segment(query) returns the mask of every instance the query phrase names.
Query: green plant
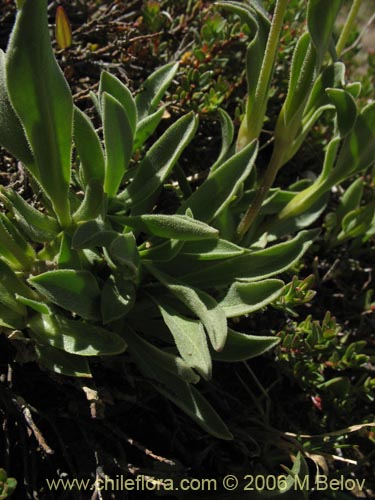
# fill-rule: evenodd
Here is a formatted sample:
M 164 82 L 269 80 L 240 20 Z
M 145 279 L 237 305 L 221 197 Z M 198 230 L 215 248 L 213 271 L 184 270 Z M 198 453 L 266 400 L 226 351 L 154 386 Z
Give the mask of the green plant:
M 335 21 L 343 2 L 339 0 L 327 3 L 320 0 L 310 0 L 307 4 L 307 30 L 299 39 L 293 54 L 288 91 L 279 114 L 274 132 L 274 142 L 271 158 L 260 180 L 255 183 L 255 195 L 237 228 L 237 240 L 241 241 L 257 222 L 257 217 L 268 197 L 271 188 L 279 171 L 297 152 L 310 130 L 324 111 L 334 112 L 333 136 L 326 149 L 324 165 L 321 173 L 315 181 L 297 193 L 275 214 L 273 225 L 283 224 L 287 221 L 293 222 L 303 214 L 311 222 L 311 214 L 317 215 L 316 206 L 334 186 L 371 166 L 375 159 L 375 103 L 370 103 L 361 110 L 357 109 L 356 99 L 360 92 L 360 83 L 345 83 L 345 66 L 338 59 L 350 33 L 361 0 L 354 1 L 336 48 L 333 36 Z M 237 152 L 260 135 L 265 118 L 274 69 L 277 59 L 280 34 L 283 27 L 283 20 L 288 4 L 287 0 L 278 0 L 275 5 L 273 18 L 271 24 L 260 3 L 247 5 L 236 2 L 220 2 L 221 6 L 239 14 L 250 26 L 253 36 L 247 50 L 247 68 L 248 98 L 246 112 L 237 140 Z M 321 16 L 321 9 L 327 9 L 323 20 Z M 329 52 L 330 61 L 326 63 Z
M 0 53 L 0 144 L 26 166 L 38 201 L 36 208 L 11 188 L 1 188 L 1 199 L 6 209 L 0 216 L 0 263 L 2 278 L 0 289 L 0 324 L 6 334 L 18 329 L 33 339 L 40 363 L 55 372 L 82 377 L 91 377 L 88 358 L 109 355 L 122 355 L 125 360 L 134 360 L 148 383 L 180 407 L 208 432 L 223 439 L 231 439 L 231 434 L 220 417 L 195 387 L 200 378 L 211 379 L 212 360 L 239 361 L 261 354 L 278 343 L 278 338 L 243 334 L 233 330 L 227 319 L 250 313 L 274 301 L 282 291 L 284 282 L 271 278 L 295 264 L 311 244 L 316 231 L 302 231 L 293 239 L 259 250 L 237 245 L 227 237 L 231 229 L 223 227 L 222 215 L 235 214 L 234 200 L 241 194 L 241 187 L 252 171 L 258 148 L 256 139 L 235 154 L 230 152 L 234 128 L 227 114 L 221 111 L 223 144 L 207 179 L 193 192 L 183 178 L 179 177 L 180 188 L 167 184 L 172 170 L 197 130 L 197 117 L 191 113 L 177 120 L 152 144 L 148 141 L 162 118 L 165 109 L 158 106 L 177 69 L 177 64 L 169 63 L 151 75 L 135 98 L 118 79 L 105 72 L 101 76 L 98 96 L 92 96 L 103 126 L 103 138 L 98 134 L 86 114 L 73 105 L 71 93 L 52 53 L 46 15 L 47 0 L 26 0 L 18 3 L 19 10 L 6 54 Z M 179 207 L 172 213 L 160 213 L 159 200 L 163 193 L 172 194 Z
M 13 478 L 8 477 L 7 473 L 4 469 L 0 468 L 0 500 L 4 500 L 10 497 L 16 488 L 17 484 L 17 481 Z

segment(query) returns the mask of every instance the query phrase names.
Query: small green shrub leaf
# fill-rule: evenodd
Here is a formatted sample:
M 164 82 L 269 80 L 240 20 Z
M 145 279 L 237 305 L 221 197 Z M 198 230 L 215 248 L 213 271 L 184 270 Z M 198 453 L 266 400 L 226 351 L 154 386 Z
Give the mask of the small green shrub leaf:
M 152 297 L 157 304 L 164 320 L 173 337 L 179 352 L 182 358 L 190 367 L 194 369 L 206 380 L 211 379 L 212 369 L 212 363 L 205 332 L 201 322 L 192 320 L 183 316 L 170 306 L 166 300 L 159 297 Z
M 127 225 L 134 229 L 142 231 L 159 237 L 179 240 L 184 241 L 195 241 L 208 239 L 212 239 L 218 236 L 218 231 L 206 224 L 198 220 L 195 220 L 188 216 L 182 215 L 167 215 L 161 214 L 153 215 L 146 214 L 144 215 L 129 217 L 123 217 L 123 222 Z
M 145 264 L 148 270 L 174 295 L 189 309 L 200 319 L 204 326 L 214 349 L 218 351 L 222 349 L 225 343 L 227 332 L 227 323 L 225 315 L 223 311 L 212 297 L 201 291 L 185 285 L 179 280 L 177 280 L 161 272 L 154 266 L 146 262 Z
M 103 129 L 106 154 L 104 191 L 110 197 L 114 197 L 117 193 L 124 175 L 129 163 L 133 148 L 133 136 L 129 119 L 123 107 L 120 102 L 109 94 L 104 92 L 102 97 L 103 105 Z
M 100 140 L 94 128 L 90 119 L 79 108 L 75 107 L 74 110 L 74 141 L 79 157 L 83 181 L 86 186 L 90 180 L 95 179 L 103 183 L 105 174 L 105 160 L 103 151 Z
M 150 148 L 141 162 L 136 171 L 132 182 L 118 197 L 132 208 L 136 205 L 148 198 L 161 187 L 163 183 L 169 175 L 181 154 L 195 134 L 198 124 L 196 116 L 192 113 L 182 117 L 171 126 L 165 132 Z
M 280 340 L 279 338 L 263 336 L 250 335 L 237 332 L 233 330 L 229 329 L 224 351 L 218 352 L 212 352 L 212 358 L 217 361 L 232 362 L 237 362 L 246 360 L 260 355 L 276 346 Z
M 250 173 L 254 164 L 257 155 L 258 147 L 257 141 L 254 141 L 247 146 L 228 160 L 214 171 L 208 178 L 188 199 L 184 201 L 179 210 L 179 213 L 185 213 L 187 208 L 190 208 L 195 218 L 207 222 L 209 222 L 219 215 L 230 203 L 244 181 Z
M 45 345 L 37 344 L 35 348 L 39 363 L 47 369 L 59 374 L 69 376 L 87 378 L 92 378 L 92 376 L 87 359 L 81 356 L 65 353 L 64 351 Z
M 85 322 L 69 320 L 62 316 L 56 315 L 52 316 L 48 315 L 35 315 L 29 320 L 28 324 L 32 337 L 43 345 L 47 345 L 63 351 L 81 356 L 94 356 L 113 355 L 121 353 L 126 349 L 126 343 L 120 336 L 112 332 Z
M 67 226 L 70 222 L 70 214 L 68 196 L 70 178 L 73 112 L 72 95 L 63 74 L 56 61 L 52 50 L 47 19 L 47 0 L 26 0 L 17 15 L 16 23 L 9 41 L 6 59 L 7 86 L 11 102 L 24 128 L 35 159 L 36 167 L 34 174 L 49 197 L 61 224 Z
M 89 271 L 80 271 L 68 269 L 62 270 L 49 271 L 33 277 L 28 280 L 38 291 L 47 297 L 50 301 L 66 310 L 76 313 L 86 319 L 99 319 L 98 304 L 99 306 L 100 291 L 95 277 Z
M 223 300 L 219 302 L 219 305 L 224 311 L 227 318 L 234 317 L 252 313 L 274 301 L 278 298 L 282 291 L 284 284 L 281 280 L 272 279 L 259 282 L 248 283 L 236 282 L 232 284 Z
M 137 95 L 135 99 L 139 121 L 143 120 L 148 115 L 154 112 L 159 103 L 173 79 L 178 69 L 178 63 L 170 63 L 158 69 L 147 78 L 143 85 L 143 91 Z

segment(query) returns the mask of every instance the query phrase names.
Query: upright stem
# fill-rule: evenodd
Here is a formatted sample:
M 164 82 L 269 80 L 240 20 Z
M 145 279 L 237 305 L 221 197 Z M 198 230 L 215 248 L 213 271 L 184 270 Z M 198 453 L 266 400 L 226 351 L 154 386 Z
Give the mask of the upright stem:
M 343 50 L 346 44 L 356 18 L 360 7 L 362 3 L 362 0 L 354 0 L 348 16 L 342 30 L 338 41 L 336 45 L 336 51 L 338 57 Z
M 247 128 L 247 140 L 243 147 L 259 136 L 262 128 L 267 104 L 270 83 L 274 69 L 275 62 L 286 8 L 288 4 L 289 0 L 277 0 L 268 37 L 263 61 L 256 88 L 253 107 L 250 113 L 246 112 Z

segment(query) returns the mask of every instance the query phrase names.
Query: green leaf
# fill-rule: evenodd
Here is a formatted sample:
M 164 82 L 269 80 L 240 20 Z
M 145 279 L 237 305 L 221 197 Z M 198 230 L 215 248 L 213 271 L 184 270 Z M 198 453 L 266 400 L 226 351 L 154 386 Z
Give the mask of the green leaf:
M 194 387 L 175 376 L 171 376 L 171 372 L 167 371 L 165 366 L 161 365 L 153 356 L 148 357 L 146 363 L 142 350 L 137 342 L 136 334 L 132 332 L 128 327 L 126 337 L 130 352 L 143 374 L 147 377 L 155 380 L 154 387 L 163 395 L 169 399 L 180 408 L 199 425 L 210 434 L 220 439 L 231 440 L 233 437 L 225 424 L 216 412 L 208 402 Z
M 0 327 L 23 330 L 26 324 L 26 320 L 25 315 L 22 315 L 6 306 L 0 303 Z
M 159 297 L 152 297 L 157 304 L 164 320 L 173 337 L 179 352 L 182 358 L 189 366 L 197 371 L 205 380 L 210 380 L 212 373 L 212 365 L 210 353 L 208 346 L 206 337 L 203 326 L 201 322 L 192 320 L 183 316 L 170 306 L 167 300 Z
M 199 377 L 185 361 L 179 357 L 164 351 L 156 347 L 128 328 L 125 329 L 124 335 L 128 345 L 130 353 L 135 357 L 137 364 L 139 359 L 143 359 L 139 367 L 143 370 L 146 365 L 145 371 L 149 370 L 153 372 L 153 368 L 157 370 L 164 370 L 168 372 L 170 377 L 176 377 L 188 383 L 196 383 L 199 381 Z M 158 379 L 153 373 L 152 377 Z
M 84 199 L 82 200 L 81 204 L 73 215 L 74 222 L 89 221 L 103 215 L 104 211 L 105 199 L 103 191 L 103 186 L 102 182 L 94 179 L 91 179 L 86 186 Z
M 260 355 L 276 346 L 280 342 L 279 338 L 263 336 L 243 334 L 230 329 L 228 329 L 228 337 L 224 349 L 220 352 L 212 352 L 212 357 L 215 361 L 232 362 L 240 362 Z
M 32 171 L 34 171 L 33 163 L 35 162 L 23 128 L 10 102 L 6 85 L 5 68 L 5 53 L 0 49 L 0 145 L 3 147 L 23 163 Z
M 133 136 L 129 119 L 123 107 L 119 101 L 104 91 L 102 98 L 103 106 L 103 130 L 106 154 L 105 173 L 104 191 L 110 197 L 114 197 L 117 193 L 131 157 L 133 148 Z
M 204 326 L 214 349 L 218 351 L 222 349 L 225 343 L 227 332 L 227 322 L 223 311 L 212 297 L 200 290 L 197 290 L 189 286 L 184 285 L 180 280 L 176 280 L 160 271 L 154 266 L 145 261 L 144 265 L 159 281 L 189 309 L 200 319 Z
M 250 283 L 236 282 L 232 284 L 223 300 L 219 302 L 219 306 L 223 309 L 227 318 L 245 315 L 253 312 L 264 307 L 278 298 L 281 293 L 284 286 L 284 281 L 273 279 Z
M 19 294 L 28 298 L 33 299 L 37 298 L 37 294 L 23 282 L 11 268 L 4 262 L 0 258 L 0 269 L 1 283 L 12 295 Z
M 63 351 L 81 356 L 94 356 L 113 355 L 121 353 L 126 349 L 126 343 L 120 336 L 112 332 L 85 322 L 69 320 L 62 316 L 56 315 L 52 316 L 48 315 L 35 315 L 28 322 L 32 337 L 43 345 L 47 345 Z
M 132 309 L 135 302 L 136 294 L 135 284 L 132 281 L 124 279 L 124 277 L 119 274 L 114 275 L 116 276 L 111 275 L 104 284 L 101 294 L 101 311 L 103 322 L 103 324 L 108 324 L 121 318 L 127 314 Z
M 364 170 L 373 164 L 375 160 L 375 101 L 365 107 L 358 116 L 355 125 L 350 133 L 346 137 L 339 152 L 335 166 L 330 175 L 330 185 L 341 182 L 349 176 Z
M 60 230 L 58 222 L 53 218 L 37 210 L 26 202 L 18 193 L 10 188 L 5 188 L 0 185 L 0 197 L 5 205 L 13 214 L 15 219 L 22 229 L 31 240 L 39 243 L 43 243 L 51 240 L 55 238 Z
M 183 246 L 180 255 L 183 256 L 193 257 L 198 260 L 216 260 L 225 259 L 241 255 L 245 252 L 244 248 L 223 239 L 212 239 L 196 242 L 186 242 Z
M 198 189 L 186 200 L 182 204 L 178 212 L 185 213 L 187 208 L 190 208 L 195 218 L 207 222 L 209 222 L 219 215 L 230 203 L 244 181 L 250 173 L 254 164 L 258 150 L 258 141 L 254 141 L 247 146 L 228 160 L 214 171 Z
M 84 184 L 87 185 L 91 179 L 95 179 L 104 184 L 105 168 L 105 160 L 103 151 L 100 140 L 94 128 L 90 119 L 78 107 L 74 107 L 74 140 L 80 160 L 80 164 L 82 171 L 82 175 Z
M 100 291 L 95 277 L 89 271 L 80 271 L 69 269 L 49 271 L 39 275 L 29 278 L 28 282 L 37 289 L 37 291 L 46 296 L 50 301 L 66 310 L 76 313 L 86 319 L 99 319 L 99 312 L 98 308 L 100 296 Z
M 168 240 L 161 243 L 152 245 L 147 248 L 140 250 L 139 254 L 142 259 L 146 259 L 152 261 L 162 261 L 166 262 L 172 260 L 180 252 L 183 247 L 185 243 L 183 241 L 173 240 Z
M 132 233 L 122 234 L 116 237 L 109 246 L 109 254 L 114 263 L 122 268 L 123 274 L 126 269 L 127 279 L 136 280 L 138 275 L 139 261 L 139 255 L 135 238 Z
M 58 349 L 48 346 L 38 344 L 35 348 L 39 363 L 48 369 L 56 373 L 68 376 L 88 378 L 92 378 L 92 376 L 87 359 L 81 356 L 66 353 Z
M 357 116 L 357 108 L 356 103 L 352 95 L 347 91 L 342 89 L 338 89 L 328 88 L 326 91 L 330 99 L 335 106 L 337 114 L 337 122 L 339 131 L 342 138 L 344 137 L 351 131 L 355 124 Z
M 63 226 L 70 224 L 70 216 L 68 194 L 70 180 L 73 104 L 70 90 L 52 52 L 47 19 L 47 0 L 26 0 L 18 12 L 15 25 L 9 42 L 6 61 L 7 86 L 11 102 L 24 128 L 35 159 L 36 167 L 33 172 L 50 199 L 60 222 Z
M 209 176 L 220 166 L 225 159 L 228 153 L 233 141 L 234 135 L 234 126 L 232 121 L 230 117 L 226 111 L 220 108 L 218 110 L 220 118 L 221 125 L 222 143 L 221 149 L 218 157 L 214 164 L 211 167 Z
M 172 62 L 158 69 L 147 78 L 143 85 L 143 91 L 136 96 L 135 100 L 139 121 L 143 120 L 148 115 L 154 112 L 159 103 L 173 79 L 178 69 L 178 63 Z
M 86 222 L 80 223 L 73 235 L 72 242 L 72 247 L 75 249 L 85 249 L 97 247 L 109 246 L 112 241 L 120 234 L 111 229 L 109 226 L 98 220 L 92 220 Z
M 123 223 L 134 229 L 142 231 L 159 237 L 184 241 L 196 241 L 208 239 L 212 239 L 218 236 L 218 231 L 206 224 L 200 221 L 184 215 L 169 215 L 161 214 L 153 215 L 146 214 L 141 216 L 125 217 L 122 218 Z
M 362 178 L 357 178 L 345 191 L 339 200 L 339 204 L 335 213 L 338 221 L 341 221 L 346 214 L 353 210 L 359 208 L 363 193 L 364 189 L 364 182 Z
M 137 124 L 137 127 L 134 140 L 133 151 L 136 151 L 141 148 L 147 139 L 153 134 L 160 122 L 163 116 L 164 112 L 164 108 L 160 108 L 159 110 L 147 116 Z
M 0 213 L 0 254 L 14 269 L 28 269 L 36 259 L 34 250 L 17 229 L 15 226 L 4 214 Z
M 224 286 L 236 280 L 257 281 L 267 278 L 280 273 L 286 270 L 296 263 L 309 248 L 317 234 L 315 230 L 301 231 L 293 240 L 278 244 L 264 250 L 248 252 L 243 255 L 229 259 L 223 262 L 204 263 L 200 262 L 201 269 L 184 275 L 179 278 L 185 283 L 202 286 L 206 288 L 214 286 Z
M 18 302 L 23 305 L 28 307 L 33 310 L 42 314 L 52 315 L 53 313 L 52 309 L 44 302 L 43 302 L 39 300 L 35 300 L 16 294 L 15 297 Z
M 335 21 L 342 4 L 344 0 L 331 0 L 328 2 L 325 0 L 309 0 L 307 8 L 307 23 L 309 32 L 313 43 L 317 52 L 318 60 L 318 65 L 320 66 L 327 51 L 332 37 Z
M 198 125 L 197 118 L 193 113 L 189 113 L 178 120 L 171 126 L 166 131 L 150 148 L 136 170 L 133 181 L 118 197 L 132 208 L 136 205 L 148 198 L 159 189 L 170 174 L 178 159 L 188 144 L 194 136 Z
M 137 124 L 137 111 L 136 107 L 135 102 L 129 89 L 116 77 L 105 71 L 104 70 L 101 74 L 99 92 L 100 97 L 105 92 L 110 95 L 118 101 L 122 106 L 129 121 L 130 127 L 134 136 Z

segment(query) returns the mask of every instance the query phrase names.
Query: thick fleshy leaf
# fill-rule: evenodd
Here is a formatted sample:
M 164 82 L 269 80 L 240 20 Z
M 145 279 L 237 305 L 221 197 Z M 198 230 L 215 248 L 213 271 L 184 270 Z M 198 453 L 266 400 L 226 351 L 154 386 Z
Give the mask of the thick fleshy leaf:
M 0 269 L 1 283 L 10 293 L 15 294 L 19 294 L 28 298 L 33 299 L 38 297 L 36 293 L 21 280 L 11 268 L 4 262 L 0 258 Z
M 180 252 L 181 256 L 187 256 L 196 258 L 198 260 L 218 260 L 238 256 L 245 252 L 244 248 L 222 239 L 213 239 L 196 242 L 186 242 Z
M 144 365 L 155 368 L 158 370 L 164 370 L 168 372 L 170 377 L 173 378 L 177 377 L 182 380 L 188 383 L 196 383 L 199 381 L 199 377 L 183 359 L 175 355 L 171 354 L 156 347 L 128 328 L 124 331 L 124 336 L 128 344 L 131 354 L 136 353 L 136 360 L 142 357 L 142 370 Z
M 62 6 L 58 6 L 56 11 L 55 26 L 55 35 L 57 44 L 60 49 L 65 49 L 71 46 L 72 42 L 72 32 L 70 23 L 67 14 Z
M 204 326 L 214 349 L 218 351 L 222 349 L 225 343 L 227 332 L 227 323 L 225 315 L 223 311 L 212 297 L 205 293 L 190 286 L 187 286 L 182 282 L 171 277 L 157 269 L 155 266 L 145 262 L 147 269 L 179 300 L 200 319 Z
M 135 172 L 134 178 L 130 185 L 119 195 L 119 198 L 132 208 L 149 197 L 162 186 L 164 182 L 171 172 L 178 159 L 195 134 L 198 124 L 196 116 L 192 113 L 184 116 L 168 128 L 164 134 L 158 139 L 148 151 Z
M 348 92 L 346 90 L 329 88 L 326 91 L 330 99 L 335 106 L 337 115 L 337 123 L 340 134 L 342 138 L 346 136 L 352 129 L 354 127 L 357 116 L 357 108 L 356 103 L 352 95 Z
M 33 165 L 34 159 L 23 128 L 10 102 L 6 85 L 5 68 L 5 53 L 0 49 L 0 145 L 3 147 L 23 163 L 32 171 L 34 170 Z
M 166 262 L 172 260 L 180 252 L 183 247 L 185 243 L 183 241 L 175 240 L 167 240 L 162 243 L 153 245 L 139 251 L 140 257 L 151 261 L 157 261 Z
M 280 342 L 279 338 L 264 336 L 250 335 L 237 332 L 230 329 L 228 331 L 228 335 L 225 347 L 222 352 L 216 352 L 212 351 L 212 358 L 217 361 L 232 362 L 237 362 L 246 360 L 260 355 L 276 346 Z
M 101 311 L 103 322 L 103 324 L 108 324 L 121 318 L 127 314 L 132 308 L 135 302 L 136 294 L 135 284 L 132 281 L 124 279 L 122 275 L 111 275 L 104 284 L 101 294 Z
M 179 210 L 179 213 L 185 213 L 187 208 L 190 208 L 195 218 L 207 222 L 209 222 L 219 215 L 231 202 L 245 179 L 247 178 L 251 171 L 257 155 L 258 147 L 257 141 L 254 141 L 247 146 L 220 166 L 214 172 L 188 199 L 184 201 Z
M 134 140 L 133 150 L 136 151 L 141 148 L 147 139 L 153 134 L 160 122 L 163 116 L 164 112 L 164 108 L 160 108 L 160 109 L 150 115 L 147 116 L 137 124 L 137 127 Z
M 221 262 L 199 262 L 200 268 L 193 272 L 180 276 L 182 282 L 203 287 L 224 286 L 236 280 L 257 281 L 273 276 L 286 270 L 298 261 L 311 245 L 317 234 L 316 230 L 301 231 L 296 237 L 289 241 L 275 245 L 264 250 L 249 252 L 234 258 Z
M 136 129 L 137 121 L 137 111 L 134 100 L 131 93 L 127 87 L 116 77 L 105 71 L 101 73 L 99 93 L 101 97 L 104 91 L 116 99 L 123 107 L 129 122 L 133 135 L 134 135 Z
M 199 425 L 210 434 L 220 439 L 231 440 L 233 437 L 225 424 L 216 412 L 208 402 L 192 385 L 185 382 L 167 371 L 165 366 L 159 364 L 155 358 L 151 356 L 145 360 L 142 349 L 139 349 L 139 345 L 136 338 L 136 334 L 127 329 L 126 339 L 128 343 L 128 349 L 141 371 L 147 378 L 156 380 L 154 386 L 161 394 L 169 399 L 180 408 Z
M 125 217 L 122 218 L 123 223 L 133 228 L 159 237 L 184 241 L 195 241 L 218 238 L 218 233 L 217 229 L 213 228 L 206 224 L 200 221 L 184 215 L 169 215 L 161 214 L 153 215 L 146 214 L 141 216 Z
M 21 295 L 16 294 L 16 300 L 21 304 L 28 307 L 33 310 L 42 314 L 52 315 L 53 313 L 52 309 L 51 309 L 47 303 L 21 296 Z
M 28 269 L 32 264 L 36 258 L 34 249 L 25 239 L 10 220 L 4 214 L 0 213 L 0 254 L 14 269 Z
M 317 52 L 319 67 L 322 62 L 332 37 L 335 21 L 342 4 L 344 0 L 331 0 L 328 2 L 325 0 L 309 0 L 307 8 L 307 23 L 309 32 L 313 43 Z
M 100 140 L 94 128 L 90 119 L 79 108 L 75 107 L 74 110 L 74 141 L 79 157 L 83 181 L 86 186 L 90 180 L 95 179 L 103 183 L 105 174 L 105 162 L 104 155 Z
M 270 303 L 276 300 L 281 293 L 285 283 L 281 280 L 271 279 L 258 282 L 249 283 L 237 282 L 232 284 L 223 300 L 219 302 L 219 306 L 224 310 L 225 315 L 229 318 L 249 314 L 264 307 Z
M 3 305 L 0 302 L 0 327 L 3 327 L 13 329 L 17 329 L 21 330 L 25 328 L 26 324 L 26 317 L 23 315 L 21 315 L 16 312 L 8 307 Z
M 109 246 L 112 241 L 120 234 L 110 228 L 110 227 L 99 220 L 92 220 L 79 224 L 72 238 L 72 247 L 75 249 L 83 249 L 106 246 Z
M 53 218 L 37 210 L 29 204 L 15 191 L 10 188 L 6 188 L 0 187 L 0 197 L 5 205 L 13 214 L 15 219 L 26 235 L 33 241 L 41 243 L 49 241 L 56 237 L 60 229 L 58 222 Z
M 120 102 L 109 94 L 104 92 L 102 97 L 103 107 L 103 130 L 106 154 L 105 173 L 104 191 L 110 197 L 114 197 L 117 193 L 124 175 L 129 163 L 133 148 L 133 135 L 129 119 L 123 107 Z
M 70 179 L 73 105 L 71 93 L 63 74 L 56 61 L 52 50 L 47 19 L 47 0 L 26 0 L 17 15 L 16 23 L 9 41 L 6 60 L 7 86 L 11 102 L 23 125 L 35 159 L 36 167 L 34 173 L 47 194 L 62 225 L 70 224 L 68 193 Z
M 138 274 L 139 260 L 139 255 L 135 238 L 132 232 L 117 236 L 112 242 L 109 247 L 109 254 L 114 263 L 122 268 L 122 272 L 126 274 L 127 279 L 136 279 Z
M 88 360 L 81 356 L 77 356 L 49 346 L 37 344 L 35 348 L 39 363 L 46 368 L 56 373 L 72 377 L 93 378 L 89 367 Z
M 336 211 L 335 212 L 338 221 L 341 221 L 346 214 L 353 210 L 359 208 L 363 193 L 364 189 L 364 182 L 362 178 L 357 178 L 345 191 L 341 197 Z
M 178 69 L 178 63 L 170 63 L 158 69 L 148 77 L 144 83 L 142 92 L 137 95 L 135 99 L 139 121 L 143 120 L 148 115 L 154 112 L 159 103 L 173 79 Z
M 198 372 L 205 380 L 210 380 L 212 371 L 212 363 L 205 332 L 201 322 L 192 320 L 183 316 L 170 306 L 167 300 L 160 297 L 153 297 L 158 306 L 164 320 L 173 337 L 179 352 L 182 358 L 187 364 Z
M 218 168 L 225 159 L 228 153 L 233 141 L 234 135 L 234 128 L 233 121 L 225 110 L 219 108 L 218 112 L 220 117 L 221 126 L 222 142 L 221 149 L 219 155 L 217 159 L 210 169 L 210 176 Z
M 103 191 L 103 186 L 102 181 L 93 179 L 88 182 L 85 191 L 85 195 L 80 205 L 73 215 L 74 222 L 90 221 L 98 217 L 102 216 L 105 211 L 104 207 L 105 205 L 105 197 Z
M 69 269 L 60 270 L 49 271 L 30 278 L 28 281 L 41 293 L 47 297 L 50 301 L 66 310 L 76 313 L 86 319 L 98 319 L 100 316 L 99 307 L 100 291 L 96 279 L 89 271 L 80 271 Z
M 35 315 L 29 320 L 28 324 L 32 337 L 42 344 L 50 346 L 63 351 L 81 356 L 94 356 L 113 355 L 121 353 L 126 349 L 126 343 L 120 336 L 112 332 L 85 322 L 69 320 L 62 316 L 56 315 L 52 316 L 48 315 Z

